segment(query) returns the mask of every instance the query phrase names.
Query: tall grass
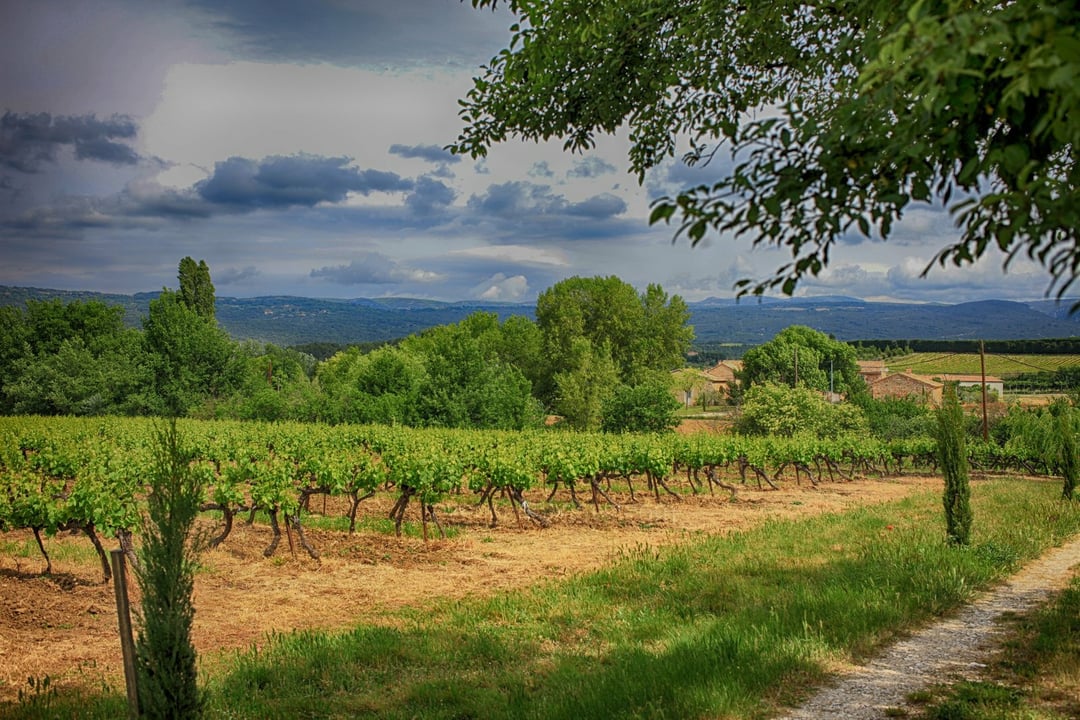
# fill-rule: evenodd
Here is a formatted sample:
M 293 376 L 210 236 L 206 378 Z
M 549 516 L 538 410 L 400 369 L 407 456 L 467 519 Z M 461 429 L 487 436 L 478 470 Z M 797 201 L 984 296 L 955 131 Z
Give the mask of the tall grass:
M 231 668 L 209 679 L 208 718 L 612 718 L 763 717 L 803 697 L 840 664 L 861 660 L 890 639 L 966 601 L 977 591 L 1080 529 L 1080 508 L 1060 501 L 1057 483 L 996 480 L 974 485 L 972 498 L 978 519 L 968 548 L 946 544 L 939 493 L 925 493 L 902 501 L 800 521 L 773 521 L 751 531 L 692 540 L 674 547 L 635 547 L 605 570 L 515 593 L 501 593 L 484 600 L 447 601 L 395 614 L 382 625 L 366 625 L 344 633 L 301 632 L 274 637 L 263 650 L 238 653 L 214 664 Z

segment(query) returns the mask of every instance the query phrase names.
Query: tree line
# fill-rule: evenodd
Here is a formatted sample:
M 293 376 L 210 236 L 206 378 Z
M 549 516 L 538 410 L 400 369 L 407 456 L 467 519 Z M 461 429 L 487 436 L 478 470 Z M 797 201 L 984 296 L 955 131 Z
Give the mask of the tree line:
M 980 348 L 980 340 L 894 340 L 872 339 L 851 341 L 858 348 L 871 348 L 877 353 L 889 355 L 899 355 L 920 352 L 929 352 L 978 353 Z M 1080 336 L 1068 338 L 1025 339 L 1001 340 L 987 340 L 983 343 L 986 352 L 997 354 L 1034 355 L 1061 355 L 1080 354 Z
M 249 419 L 400 424 L 414 426 L 516 429 L 540 426 L 551 413 L 579 429 L 661 429 L 672 425 L 671 411 L 678 406 L 669 391 L 669 372 L 680 367 L 694 337 L 685 301 L 652 284 L 642 293 L 616 277 L 569 278 L 540 293 L 535 321 L 518 315 L 500 321 L 494 313 L 477 312 L 456 324 L 434 327 L 390 345 L 340 348 L 325 346 L 305 348 L 323 357 L 267 343 L 233 341 L 215 320 L 213 283 L 206 263 L 186 257 L 179 263 L 178 290 L 164 289 L 138 328 L 124 326 L 124 309 L 99 302 L 27 301 L 25 308 L 0 307 L 0 412 L 10 414 L 75 415 L 159 415 Z M 659 412 L 631 411 L 645 403 Z

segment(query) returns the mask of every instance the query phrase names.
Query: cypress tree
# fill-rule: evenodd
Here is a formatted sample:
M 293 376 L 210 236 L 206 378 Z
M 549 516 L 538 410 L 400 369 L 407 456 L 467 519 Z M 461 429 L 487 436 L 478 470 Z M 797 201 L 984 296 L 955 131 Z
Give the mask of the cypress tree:
M 937 410 L 937 451 L 944 478 L 945 486 L 943 499 L 945 514 L 947 539 L 950 544 L 965 545 L 969 543 L 972 521 L 972 511 L 970 505 L 969 477 L 965 438 L 965 426 L 963 412 L 953 386 L 949 385 L 945 390 L 942 406 Z
M 1065 401 L 1058 401 L 1050 408 L 1053 414 L 1060 455 L 1059 462 L 1064 481 L 1062 497 L 1066 500 L 1074 499 L 1080 467 L 1078 467 L 1077 449 L 1074 426 L 1072 418 L 1072 409 Z
M 136 651 L 139 705 L 142 717 L 175 720 L 197 718 L 202 715 L 204 700 L 197 685 L 196 653 L 191 638 L 194 609 L 192 598 L 195 571 L 200 541 L 192 534 L 202 495 L 200 481 L 189 469 L 189 457 L 181 446 L 174 421 L 159 435 L 154 467 L 150 478 L 151 490 L 147 500 L 148 510 L 143 522 L 140 564 L 135 573 L 142 596 Z

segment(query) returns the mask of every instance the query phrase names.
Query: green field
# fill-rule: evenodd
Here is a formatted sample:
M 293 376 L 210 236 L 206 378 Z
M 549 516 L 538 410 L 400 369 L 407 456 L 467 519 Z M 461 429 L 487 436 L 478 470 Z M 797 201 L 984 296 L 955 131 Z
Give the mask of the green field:
M 977 374 L 981 373 L 979 353 L 956 353 L 926 352 L 909 354 L 886 360 L 889 373 L 903 372 L 909 370 L 922 375 L 953 374 Z M 1051 372 L 1080 366 L 1080 355 L 1003 355 L 986 353 L 986 374 L 993 376 L 1005 378 L 1024 373 Z
M 711 717 L 751 720 L 772 716 L 806 697 L 838 667 L 861 662 L 891 640 L 944 615 L 1080 529 L 1078 507 L 1059 500 L 1057 483 L 1000 478 L 972 486 L 977 521 L 972 546 L 957 549 L 943 541 L 938 492 L 920 492 L 905 499 L 841 513 L 770 523 L 743 532 L 691 537 L 673 546 L 630 548 L 601 570 L 521 590 L 389 613 L 384 623 L 361 624 L 342 632 L 297 631 L 275 634 L 259 649 L 231 653 L 206 676 L 207 718 L 561 718 L 565 719 Z M 0 716 L 23 720 L 67 717 L 94 720 L 123 716 L 122 690 L 106 687 L 32 691 L 16 704 L 0 705 Z

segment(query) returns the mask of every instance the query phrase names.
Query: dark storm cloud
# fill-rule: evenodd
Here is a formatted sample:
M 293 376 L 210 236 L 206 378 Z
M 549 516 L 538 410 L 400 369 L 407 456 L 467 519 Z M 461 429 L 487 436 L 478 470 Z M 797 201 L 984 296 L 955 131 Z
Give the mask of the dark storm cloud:
M 135 165 L 140 157 L 131 147 L 117 140 L 131 140 L 136 136 L 137 128 L 133 120 L 118 114 L 102 120 L 91 114 L 80 116 L 6 112 L 0 119 L 0 165 L 25 173 L 38 172 L 42 165 L 56 161 L 57 152 L 64 147 L 73 147 L 75 157 L 82 160 L 95 160 L 118 165 Z
M 587 217 L 595 219 L 607 219 L 625 212 L 627 207 L 624 201 L 614 195 L 606 194 L 597 195 L 577 203 L 569 203 L 564 196 L 551 193 L 550 187 L 521 181 L 512 181 L 507 183 L 491 185 L 485 194 L 472 196 L 468 203 L 470 209 L 481 214 L 508 219 L 522 220 L 530 216 L 566 216 Z
M 105 197 L 71 197 L 42 206 L 18 208 L 0 206 L 0 227 L 50 238 L 90 227 L 125 229 L 155 229 L 173 221 L 184 221 L 250 213 L 259 210 L 287 210 L 291 208 L 320 208 L 342 202 L 349 193 L 404 192 L 417 189 L 410 197 L 415 217 L 418 209 L 435 209 L 452 201 L 451 190 L 437 180 L 424 179 L 419 188 L 413 180 L 385 171 L 347 167 L 349 159 L 305 155 L 273 156 L 260 160 L 235 157 L 216 164 L 210 177 L 186 189 L 174 189 L 146 181 L 132 181 L 121 192 Z M 344 214 L 349 208 L 335 208 Z M 402 220 L 389 218 L 399 225 Z
M 561 197 L 551 195 L 549 187 L 520 181 L 512 181 L 504 183 L 491 185 L 485 194 L 472 196 L 468 202 L 468 208 L 485 215 L 513 218 L 525 212 L 538 213 L 557 211 L 566 202 Z
M 504 44 L 510 19 L 504 10 L 495 13 L 472 10 L 470 4 L 449 0 L 410 0 L 406 2 L 388 2 L 384 0 L 308 0 L 304 2 L 267 2 L 263 0 L 189 0 L 188 5 L 201 10 L 208 23 L 233 38 L 237 46 L 233 51 L 254 59 L 275 61 L 326 62 L 345 65 L 396 64 L 430 61 L 458 63 L 472 68 L 477 56 L 489 57 Z
M 343 157 L 333 158 L 304 155 L 272 156 L 259 161 L 236 157 L 217 163 L 211 177 L 195 185 L 195 190 L 200 197 L 213 204 L 247 208 L 283 208 L 293 206 L 311 207 L 321 202 L 341 202 L 350 191 L 366 195 L 372 192 L 390 192 L 411 190 L 414 183 L 391 172 L 346 167 L 350 158 Z
M 222 270 L 216 270 L 213 277 L 213 281 L 220 286 L 226 286 L 240 283 L 260 277 L 261 273 L 253 266 L 246 266 L 242 268 L 226 268 Z
M 568 205 L 566 209 L 567 213 L 574 216 L 601 219 L 605 219 L 626 213 L 627 206 L 624 200 L 612 194 L 605 193 L 588 198 L 581 202 Z
M 457 192 L 440 181 L 423 175 L 416 181 L 414 191 L 406 196 L 405 203 L 411 210 L 422 213 L 430 213 L 436 210 L 443 209 L 450 205 L 456 197 Z
M 433 163 L 451 164 L 461 162 L 461 157 L 453 154 L 437 145 L 415 145 L 411 146 L 400 144 L 392 144 L 389 149 L 390 153 L 406 158 L 418 158 Z

